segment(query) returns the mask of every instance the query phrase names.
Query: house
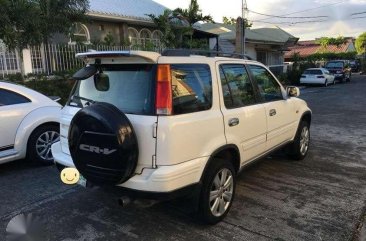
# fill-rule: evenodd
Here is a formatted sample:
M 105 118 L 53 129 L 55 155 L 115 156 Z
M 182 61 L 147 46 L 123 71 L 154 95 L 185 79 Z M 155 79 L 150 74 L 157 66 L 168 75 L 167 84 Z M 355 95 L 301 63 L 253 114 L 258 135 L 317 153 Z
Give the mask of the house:
M 288 48 L 295 45 L 299 39 L 295 37 L 278 27 L 274 28 L 246 29 L 245 34 L 245 53 L 254 59 L 266 65 L 282 65 L 284 61 L 284 53 L 290 49 Z M 211 49 L 218 48 L 221 52 L 233 53 L 236 49 L 236 26 L 232 25 L 217 23 L 207 23 L 196 26 L 196 28 L 207 32 L 217 34 L 219 35 L 218 42 L 212 38 L 210 45 Z
M 295 46 L 291 47 L 290 46 L 290 51 L 286 52 L 285 56 L 285 60 L 288 61 L 292 61 L 294 54 L 298 54 L 299 56 L 304 58 L 317 53 L 329 52 L 330 53 L 341 53 L 354 52 L 356 51 L 354 43 L 354 38 L 349 37 L 345 39 L 345 43 L 342 44 L 337 46 L 338 45 L 329 45 L 325 47 L 321 46 L 321 44 L 316 41 L 320 39 L 318 39 L 307 41 L 299 41 Z
M 100 44 L 106 41 L 106 37 L 113 45 L 128 46 L 144 46 L 148 43 L 152 43 L 156 47 L 160 46 L 160 40 L 162 35 L 161 31 L 157 30 L 155 26 L 147 14 L 161 15 L 164 11 L 166 7 L 152 0 L 108 0 L 108 2 L 97 0 L 90 0 L 90 8 L 87 14 L 88 18 L 87 22 L 83 24 L 76 24 L 71 36 L 55 35 L 52 41 L 54 43 L 66 43 L 73 44 L 79 42 L 87 44 Z M 208 39 L 217 36 L 211 33 L 207 33 L 198 30 L 194 32 L 193 37 Z
M 90 0 L 90 8 L 87 14 L 88 17 L 86 23 L 76 23 L 72 32 L 69 37 L 63 34 L 55 34 L 50 41 L 50 46 L 33 46 L 29 49 L 23 50 L 23 74 L 36 73 L 45 73 L 50 74 L 54 72 L 64 71 L 76 68 L 80 66 L 81 62 L 75 59 L 75 53 L 89 50 L 89 44 L 93 44 L 97 50 L 120 50 L 132 47 L 139 48 L 154 49 L 159 52 L 163 47 L 161 41 L 162 32 L 158 30 L 147 14 L 161 15 L 164 11 L 166 7 L 152 0 L 110 0 L 106 1 L 94 0 Z M 20 66 L 22 66 L 19 51 L 7 49 L 0 39 L 0 77 L 21 72 Z M 216 39 L 218 35 L 198 29 L 193 31 L 193 39 L 198 39 L 208 44 L 210 39 Z M 108 40 L 110 46 L 105 46 L 106 40 Z

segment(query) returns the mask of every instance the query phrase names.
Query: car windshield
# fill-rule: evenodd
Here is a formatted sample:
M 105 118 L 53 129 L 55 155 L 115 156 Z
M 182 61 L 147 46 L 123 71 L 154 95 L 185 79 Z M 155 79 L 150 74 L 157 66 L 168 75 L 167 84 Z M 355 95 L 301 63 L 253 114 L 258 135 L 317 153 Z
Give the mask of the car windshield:
M 103 75 L 108 77 L 106 86 L 101 89 L 96 86 L 94 76 L 87 79 L 78 81 L 69 101 L 68 105 L 82 108 L 96 102 L 106 102 L 114 105 L 127 114 L 152 114 L 154 106 L 154 81 L 155 65 L 149 64 L 126 64 L 124 65 L 103 65 L 101 68 Z
M 317 69 L 312 69 L 308 70 L 305 70 L 304 74 L 307 75 L 321 75 L 323 74 L 321 70 Z
M 343 62 L 329 62 L 326 64 L 326 68 L 343 68 L 344 64 Z

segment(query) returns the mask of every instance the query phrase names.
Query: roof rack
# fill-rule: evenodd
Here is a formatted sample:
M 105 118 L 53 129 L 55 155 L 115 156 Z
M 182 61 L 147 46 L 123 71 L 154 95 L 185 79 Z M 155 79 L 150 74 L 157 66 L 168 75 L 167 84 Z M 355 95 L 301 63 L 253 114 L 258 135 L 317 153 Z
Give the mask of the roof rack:
M 182 49 L 167 49 L 162 52 L 162 56 L 173 56 L 188 57 L 192 55 L 201 55 L 209 57 L 219 57 L 238 58 L 252 60 L 252 58 L 248 55 L 244 54 L 232 53 L 218 51 L 204 50 L 200 50 Z

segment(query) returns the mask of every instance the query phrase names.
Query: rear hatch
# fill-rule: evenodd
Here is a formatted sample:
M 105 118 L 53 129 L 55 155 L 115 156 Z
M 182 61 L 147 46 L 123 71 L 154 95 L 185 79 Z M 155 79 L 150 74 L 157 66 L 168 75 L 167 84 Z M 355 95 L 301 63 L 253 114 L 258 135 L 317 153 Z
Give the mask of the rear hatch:
M 325 67 L 331 74 L 339 74 L 343 73 L 344 67 L 344 63 L 339 61 L 335 62 L 328 62 Z
M 324 78 L 323 73 L 320 69 L 308 69 L 307 71 L 306 69 L 301 77 L 304 78 L 309 79 Z
M 97 88 L 93 76 L 84 80 L 79 80 L 76 84 L 71 94 L 67 104 L 62 111 L 61 124 L 61 146 L 64 153 L 70 155 L 68 143 L 68 132 L 71 120 L 76 113 L 82 108 L 92 104 L 94 102 L 106 102 L 114 105 L 126 114 L 134 129 L 138 140 L 139 150 L 139 158 L 136 173 L 140 173 L 144 167 L 151 167 L 155 154 L 156 139 L 154 136 L 157 124 L 157 117 L 155 113 L 155 94 L 156 64 L 154 59 L 137 58 L 132 56 L 118 57 L 101 55 L 99 60 L 97 55 L 87 60 L 87 64 L 100 63 L 99 67 L 109 78 L 108 88 Z

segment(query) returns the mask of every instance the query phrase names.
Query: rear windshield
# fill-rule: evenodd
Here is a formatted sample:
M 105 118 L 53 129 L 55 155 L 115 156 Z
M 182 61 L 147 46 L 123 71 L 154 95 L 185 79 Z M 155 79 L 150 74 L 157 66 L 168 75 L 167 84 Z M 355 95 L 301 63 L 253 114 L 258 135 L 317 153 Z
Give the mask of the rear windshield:
M 343 68 L 344 64 L 343 62 L 329 62 L 326 64 L 326 68 Z
M 309 75 L 322 75 L 323 74 L 321 70 L 305 70 L 304 74 Z
M 109 80 L 109 84 L 101 90 L 98 90 L 93 76 L 85 80 L 78 81 L 67 105 L 73 106 L 77 106 L 81 108 L 91 104 L 93 101 L 98 102 L 106 102 L 114 105 L 127 114 L 153 115 L 154 111 L 155 90 L 154 81 L 156 73 L 156 65 L 150 64 L 125 64 L 123 65 L 103 65 L 102 68 L 103 74 L 107 76 Z

